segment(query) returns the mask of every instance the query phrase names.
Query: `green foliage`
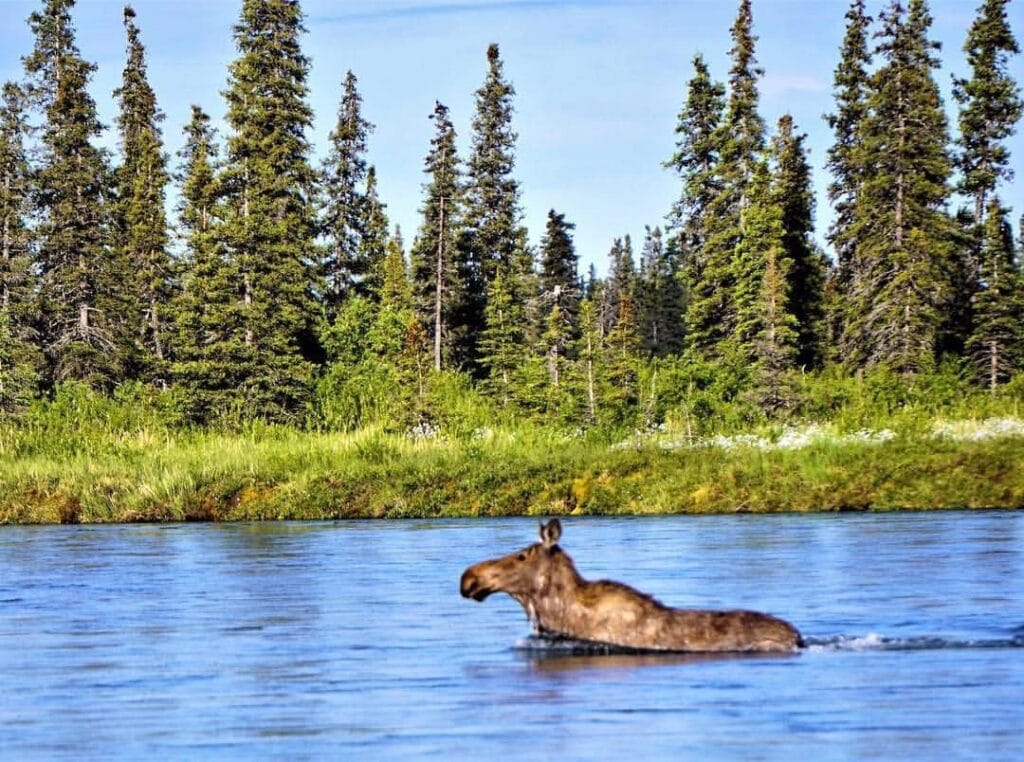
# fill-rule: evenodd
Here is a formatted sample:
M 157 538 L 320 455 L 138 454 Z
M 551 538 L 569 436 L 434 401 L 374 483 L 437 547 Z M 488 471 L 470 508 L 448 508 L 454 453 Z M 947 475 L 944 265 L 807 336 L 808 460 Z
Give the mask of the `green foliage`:
M 327 249 L 323 267 L 326 284 L 325 304 L 329 320 L 334 318 L 344 297 L 352 293 L 366 296 L 366 290 L 356 290 L 369 271 L 369 263 L 360 249 L 369 217 L 372 213 L 361 185 L 369 178 L 365 157 L 368 136 L 374 127 L 361 114 L 362 99 L 358 91 L 358 81 L 352 71 L 348 71 L 342 85 L 343 91 L 335 127 L 329 136 L 330 150 L 323 168 L 322 179 L 323 206 L 320 229 L 327 238 Z
M 122 343 L 119 289 L 128 276 L 112 253 L 110 238 L 111 212 L 109 202 L 112 192 L 106 152 L 95 145 L 103 130 L 87 86 L 96 67 L 79 56 L 70 15 L 73 0 L 46 0 L 41 11 L 33 12 L 28 21 L 36 42 L 32 54 L 24 59 L 30 103 L 43 117 L 40 162 L 34 177 L 40 223 L 36 231 L 38 266 L 46 274 L 41 283 L 42 345 L 54 381 L 77 380 L 108 389 L 123 375 L 128 349 Z
M 867 115 L 861 125 L 865 166 L 871 167 L 858 192 L 851 231 L 857 242 L 844 309 L 845 361 L 859 368 L 885 364 L 900 372 L 925 371 L 932 368 L 939 350 L 944 318 L 954 300 L 953 284 L 956 277 L 955 228 L 946 211 L 951 165 L 948 150 L 948 129 L 940 95 L 932 74 L 938 64 L 933 53 L 935 45 L 926 37 L 931 20 L 923 0 L 912 0 L 907 14 L 896 0 L 881 16 L 882 28 L 877 52 L 883 63 L 871 79 Z
M 320 290 L 314 267 L 315 216 L 311 197 L 316 175 L 308 161 L 310 147 L 304 133 L 312 126 L 312 113 L 306 101 L 309 60 L 301 53 L 302 14 L 297 4 L 288 0 L 245 0 L 235 36 L 240 56 L 232 63 L 227 91 L 229 135 L 223 176 L 225 217 L 221 231 L 231 271 L 231 286 L 241 323 L 227 338 L 232 349 L 219 372 L 225 378 L 237 378 L 235 399 L 251 416 L 281 421 L 294 419 L 307 401 L 313 386 L 314 328 L 321 315 L 312 295 Z
M 170 319 L 173 292 L 171 260 L 167 250 L 168 229 L 165 211 L 165 189 L 169 180 L 159 124 L 163 119 L 147 77 L 144 51 L 132 7 L 124 8 L 124 23 L 128 39 L 127 60 L 120 88 L 113 93 L 120 103 L 118 121 L 124 163 L 116 170 L 117 198 L 115 209 L 116 230 L 113 245 L 122 270 L 129 278 L 122 286 L 120 294 L 123 304 L 125 343 L 135 346 L 129 361 L 136 367 L 130 369 L 130 376 L 166 385 L 169 381 L 170 342 L 173 329 Z
M 1008 72 L 1009 57 L 1021 51 L 1007 19 L 1008 0 L 984 0 L 970 29 L 964 47 L 971 72 L 971 79 L 954 79 L 954 97 L 960 106 L 957 164 L 961 174 L 959 190 L 974 201 L 974 224 L 980 228 L 987 203 L 1000 180 L 1011 177 L 1009 150 L 1004 142 L 1013 134 L 1016 124 L 1024 113 L 1024 106 L 1019 87 Z
M 456 134 L 446 106 L 437 101 L 431 118 L 435 124 L 436 133 L 425 161 L 424 171 L 430 176 L 422 211 L 423 220 L 410 253 L 416 308 L 433 347 L 434 370 L 439 371 L 470 359 L 454 356 L 456 347 L 465 346 L 467 325 L 463 324 L 457 329 L 464 335 L 455 336 L 454 316 L 467 299 L 460 276 L 468 267 L 456 261 L 460 253 L 459 238 L 463 202 L 459 163 L 455 142 Z
M 1024 360 L 1024 284 L 1015 260 L 1011 230 L 1006 214 L 997 197 L 993 196 L 989 202 L 983 227 L 984 232 L 979 264 L 979 286 L 974 303 L 974 325 L 966 347 L 969 356 L 976 366 L 979 378 L 986 382 L 992 393 L 1021 367 Z

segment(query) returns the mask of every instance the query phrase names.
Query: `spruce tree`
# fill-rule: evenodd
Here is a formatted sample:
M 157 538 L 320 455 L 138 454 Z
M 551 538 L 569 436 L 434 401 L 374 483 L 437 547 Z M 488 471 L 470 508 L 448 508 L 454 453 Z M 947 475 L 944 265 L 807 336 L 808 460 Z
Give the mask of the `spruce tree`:
M 737 308 L 736 346 L 741 356 L 754 363 L 757 385 L 754 392 L 758 401 L 768 413 L 790 405 L 792 393 L 787 382 L 798 356 L 800 345 L 799 323 L 794 311 L 793 260 L 787 246 L 787 232 L 785 226 L 785 199 L 773 189 L 768 165 L 762 163 L 757 166 L 749 191 L 749 202 L 743 212 L 744 236 L 737 250 L 736 300 Z
M 425 188 L 426 195 L 421 212 L 423 220 L 411 250 L 411 262 L 417 311 L 432 343 L 434 369 L 440 371 L 444 366 L 446 356 L 451 364 L 454 341 L 452 334 L 453 311 L 463 297 L 457 261 L 462 195 L 459 164 L 455 141 L 456 135 L 446 106 L 437 101 L 431 118 L 434 122 L 436 131 L 423 170 L 431 177 Z
M 632 316 L 635 320 L 635 303 L 637 280 L 637 271 L 631 237 L 627 235 L 620 239 L 615 239 L 609 251 L 609 273 L 602 289 L 598 305 L 599 313 L 598 317 L 603 336 L 607 334 L 620 318 L 620 306 L 623 301 L 630 301 Z
M 70 13 L 74 0 L 46 0 L 42 10 L 32 13 L 28 21 L 36 40 L 33 52 L 24 59 L 31 103 L 43 118 L 39 164 L 34 175 L 39 223 L 37 229 L 42 343 L 54 381 L 76 380 L 107 388 L 122 377 L 127 348 L 120 344 L 118 292 L 125 274 L 118 271 L 110 244 L 110 174 L 106 153 L 95 144 L 102 132 L 94 101 L 86 89 L 96 66 L 85 61 L 77 49 Z
M 486 387 L 502 406 L 507 406 L 515 400 L 517 372 L 523 364 L 525 356 L 525 319 L 522 302 L 517 300 L 512 274 L 503 267 L 498 269 L 488 288 L 483 330 L 479 341 L 480 361 L 487 374 Z
M 244 355 L 242 306 L 237 293 L 238 271 L 228 257 L 222 234 L 224 215 L 223 187 L 218 172 L 218 149 L 209 116 L 198 106 L 192 106 L 192 118 L 184 130 L 186 143 L 179 153 L 181 196 L 178 208 L 179 230 L 185 246 L 181 290 L 174 304 L 176 335 L 174 343 L 172 373 L 185 398 L 190 415 L 196 421 L 212 420 L 229 413 L 236 404 L 236 387 L 243 379 L 238 369 Z
M 580 293 L 577 256 L 572 236 L 575 225 L 566 221 L 564 214 L 557 213 L 549 209 L 545 235 L 541 242 L 538 281 L 541 324 L 537 331 L 540 336 L 540 354 L 544 357 L 550 386 L 557 390 L 561 385 L 565 370 L 567 353 L 578 332 Z M 555 400 L 549 395 L 548 404 Z
M 322 221 L 322 230 L 328 241 L 328 249 L 324 264 L 326 283 L 325 302 L 329 319 L 336 315 L 343 297 L 352 293 L 365 296 L 366 290 L 361 282 L 370 268 L 360 255 L 360 243 L 364 234 L 367 215 L 364 188 L 368 171 L 365 157 L 368 137 L 374 126 L 362 116 L 362 98 L 358 91 L 358 81 L 352 71 L 348 71 L 342 85 L 342 95 L 338 111 L 336 125 L 329 137 L 330 149 L 323 171 L 323 187 L 324 203 Z
M 638 376 L 638 367 L 641 342 L 638 328 L 636 306 L 633 291 L 620 291 L 616 304 L 616 314 L 603 342 L 601 362 L 605 385 L 602 396 L 608 414 L 617 424 L 627 420 L 635 409 L 639 397 Z
M 644 349 L 651 355 L 662 356 L 679 353 L 683 349 L 685 301 L 678 264 L 678 254 L 673 242 L 666 246 L 660 228 L 651 229 L 648 225 L 641 255 L 637 289 L 638 328 Z
M 467 164 L 464 252 L 461 256 L 462 270 L 460 274 L 467 297 L 464 309 L 460 310 L 459 320 L 469 342 L 466 353 L 473 357 L 472 338 L 474 328 L 482 325 L 486 302 L 478 297 L 489 292 L 491 283 L 501 270 L 505 276 L 502 287 L 520 311 L 524 310 L 532 264 L 523 226 L 519 186 L 513 175 L 516 134 L 512 128 L 512 99 L 515 93 L 513 86 L 505 80 L 498 46 L 492 43 L 487 50 L 488 72 L 484 83 L 476 93 L 476 110 L 472 124 L 472 148 Z
M 546 312 L 557 306 L 565 322 L 570 325 L 576 325 L 581 295 L 578 268 L 578 258 L 572 236 L 575 224 L 565 221 L 565 215 L 550 209 L 548 215 L 545 234 L 540 243 L 538 285 L 541 302 Z
M 165 188 L 169 180 L 159 124 L 163 119 L 147 77 L 144 51 L 135 22 L 135 11 L 127 5 L 122 13 L 128 41 L 127 60 L 121 87 L 113 93 L 121 105 L 118 121 L 123 161 L 117 172 L 116 238 L 115 247 L 123 272 L 128 276 L 123 289 L 129 338 L 135 345 L 133 375 L 165 384 L 168 380 L 169 343 L 172 330 L 169 319 L 169 304 L 173 298 L 171 261 L 167 250 L 168 234 L 165 210 Z
M 35 346 L 37 335 L 36 329 L 35 278 L 31 268 L 31 232 L 25 223 L 30 211 L 30 172 L 24 145 L 27 129 L 23 107 L 24 94 L 14 83 L 6 83 L 3 88 L 0 110 L 0 415 L 13 412 L 25 404 L 36 391 L 39 358 Z
M 737 17 L 731 30 L 733 45 L 730 51 L 732 62 L 729 79 L 729 93 L 724 117 L 716 138 L 719 158 L 715 166 L 716 192 L 709 201 L 702 233 L 703 249 L 697 278 L 690 278 L 686 323 L 688 341 L 699 355 L 709 359 L 720 357 L 722 353 L 719 345 L 736 330 L 737 308 L 732 299 L 736 286 L 733 279 L 735 250 L 742 237 L 742 211 L 749 202 L 748 193 L 753 174 L 765 145 L 765 125 L 758 112 L 758 79 L 764 75 L 756 60 L 751 0 L 741 0 Z
M 694 75 L 688 84 L 686 101 L 678 117 L 676 152 L 665 165 L 675 170 L 682 182 L 680 197 L 669 215 L 671 235 L 678 239 L 678 244 L 687 264 L 688 281 L 696 285 L 699 281 L 702 270 L 700 263 L 707 223 L 706 215 L 714 197 L 721 190 L 717 168 L 723 134 L 719 129 L 723 115 L 725 91 L 724 86 L 712 80 L 707 65 L 699 53 L 693 58 Z
M 908 13 L 897 0 L 881 16 L 880 42 L 876 51 L 883 64 L 872 77 L 868 114 L 862 125 L 865 165 L 873 169 L 864 176 L 856 204 L 851 232 L 857 242 L 856 279 L 850 284 L 845 332 L 848 358 L 857 368 L 882 364 L 903 374 L 933 367 L 945 316 L 952 304 L 956 262 L 953 251 L 955 228 L 946 210 L 951 169 L 947 123 L 937 86 L 932 75 L 938 64 L 927 34 L 931 19 L 923 0 L 911 0 Z
M 358 260 L 365 269 L 365 273 L 360 283 L 360 290 L 372 298 L 376 298 L 383 286 L 385 261 L 388 255 L 389 233 L 389 222 L 386 212 L 386 205 L 380 200 L 375 167 L 371 166 L 367 169 L 366 188 L 364 196 L 363 219 L 361 224 L 362 232 L 358 248 Z
M 229 374 L 238 376 L 237 398 L 246 414 L 278 420 L 294 415 L 308 397 L 317 349 L 312 336 L 319 315 L 313 296 L 320 289 L 314 270 L 315 217 L 312 196 L 316 176 L 308 161 L 310 147 L 305 136 L 313 117 L 306 100 L 309 60 L 301 53 L 302 13 L 295 0 L 245 0 L 235 34 L 239 57 L 232 63 L 226 97 L 229 107 L 227 120 L 233 131 L 227 142 L 227 159 L 224 170 L 225 208 L 224 238 L 236 277 L 235 292 L 241 304 L 241 339 L 242 353 Z
M 984 0 L 970 29 L 964 47 L 971 70 L 971 79 L 954 79 L 954 97 L 960 106 L 957 164 L 960 171 L 959 190 L 973 201 L 974 224 L 980 228 L 989 197 L 995 192 L 1000 180 L 1012 178 L 1009 150 L 1004 142 L 1012 135 L 1024 111 L 1020 90 L 1008 71 L 1010 56 L 1021 52 L 1008 22 L 1007 13 L 1008 0 Z
M 787 277 L 789 296 L 786 308 L 795 318 L 798 334 L 796 364 L 807 369 L 818 367 L 823 359 L 824 301 L 824 284 L 827 268 L 826 259 L 814 242 L 814 196 L 811 169 L 804 144 L 807 135 L 795 133 L 792 117 L 786 114 L 778 121 L 778 130 L 771 142 L 771 152 L 774 165 L 772 192 L 782 212 L 782 220 L 784 257 L 790 264 Z
M 995 195 L 988 197 L 988 207 L 984 215 L 984 233 L 981 251 L 979 288 L 975 300 L 973 330 L 967 342 L 968 355 L 977 369 L 978 375 L 993 392 L 1015 372 L 1021 369 L 1024 349 L 1024 304 L 1023 283 L 1015 261 L 1012 233 L 1005 209 Z
M 742 220 L 744 235 L 737 248 L 734 264 L 735 300 L 737 316 L 733 339 L 740 354 L 749 361 L 760 362 L 770 355 L 774 364 L 779 357 L 787 357 L 790 365 L 796 356 L 798 343 L 797 322 L 791 308 L 792 286 L 790 280 L 793 264 L 785 245 L 784 213 L 781 199 L 773 192 L 769 167 L 763 161 L 756 166 Z
M 860 263 L 856 256 L 856 239 L 853 233 L 857 200 L 867 173 L 866 156 L 863 143 L 863 124 L 868 112 L 867 100 L 870 87 L 871 54 L 869 49 L 868 34 L 871 19 L 866 15 L 864 0 L 853 0 L 846 14 L 847 26 L 841 49 L 841 58 L 834 74 L 835 112 L 825 117 L 834 134 L 834 142 L 828 151 L 826 165 L 833 176 L 828 188 L 828 197 L 834 208 L 835 217 L 826 237 L 835 252 L 835 267 L 832 271 L 829 286 L 832 297 L 829 307 L 828 328 L 830 336 L 842 359 L 851 353 L 843 333 L 846 322 L 846 299 L 854 281 L 859 281 L 866 275 L 858 270 Z

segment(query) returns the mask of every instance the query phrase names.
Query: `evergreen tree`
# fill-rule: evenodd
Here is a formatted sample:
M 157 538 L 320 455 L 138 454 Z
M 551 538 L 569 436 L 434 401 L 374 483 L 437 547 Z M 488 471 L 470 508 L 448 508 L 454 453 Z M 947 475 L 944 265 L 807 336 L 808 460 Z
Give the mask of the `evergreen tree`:
M 505 267 L 499 269 L 488 287 L 484 324 L 480 342 L 481 363 L 487 372 L 486 386 L 504 407 L 515 400 L 516 386 L 516 374 L 525 359 L 525 322 L 522 302 L 516 299 L 512 276 Z
M 623 301 L 630 301 L 631 316 L 635 319 L 635 305 L 637 273 L 631 238 L 627 235 L 622 239 L 615 239 L 609 253 L 609 274 L 602 290 L 599 302 L 599 322 L 604 337 L 618 321 L 621 313 L 620 307 Z
M 389 223 L 386 211 L 386 206 L 380 199 L 377 187 L 376 170 L 372 165 L 367 171 L 367 175 L 363 219 L 361 224 L 362 232 L 358 249 L 358 260 L 365 268 L 365 274 L 359 286 L 368 295 L 375 298 L 383 286 L 385 260 L 388 256 L 389 234 Z
M 472 330 L 483 323 L 486 302 L 478 296 L 490 293 L 490 284 L 501 270 L 505 275 L 503 287 L 521 312 L 528 295 L 528 281 L 532 268 L 519 199 L 519 186 L 513 175 L 516 134 L 511 127 L 513 88 L 505 79 L 498 46 L 492 43 L 487 50 L 488 73 L 483 85 L 476 93 L 476 111 L 473 121 L 472 149 L 467 165 L 464 252 L 461 256 L 462 270 L 460 274 L 467 298 L 459 319 L 468 339 L 472 339 Z M 466 354 L 473 356 L 471 341 Z
M 30 210 L 30 174 L 24 143 L 27 130 L 23 108 L 23 93 L 15 84 L 5 83 L 0 110 L 0 415 L 12 412 L 26 403 L 34 393 L 37 381 L 36 371 L 39 360 L 34 344 L 37 337 L 34 324 L 36 311 L 34 274 L 31 269 L 31 233 L 25 222 Z
M 750 190 L 750 201 L 743 214 L 744 237 L 737 250 L 737 347 L 742 355 L 754 362 L 757 386 L 754 393 L 758 401 L 768 413 L 790 405 L 792 393 L 787 382 L 798 356 L 800 340 L 799 323 L 793 311 L 794 306 L 793 259 L 787 247 L 787 231 L 785 227 L 785 198 L 773 190 L 767 165 L 761 164 L 757 168 Z
M 453 311 L 463 296 L 455 258 L 459 252 L 458 239 L 461 211 L 461 194 L 459 161 L 455 143 L 456 135 L 446 106 L 437 101 L 430 119 L 434 120 L 436 132 L 426 159 L 424 171 L 431 176 L 425 188 L 426 196 L 421 212 L 423 219 L 412 248 L 411 259 L 417 310 L 433 347 L 434 370 L 441 370 L 446 356 L 450 363 L 454 339 L 451 331 Z
M 679 353 L 683 349 L 685 301 L 678 264 L 678 253 L 672 244 L 666 246 L 660 229 L 647 227 L 641 259 L 637 290 L 638 325 L 644 350 L 656 357 Z
M 1007 20 L 1007 0 L 984 0 L 970 29 L 964 48 L 971 71 L 971 79 L 954 79 L 954 97 L 960 105 L 957 165 L 961 174 L 959 190 L 972 199 L 974 224 L 980 228 L 988 199 L 995 191 L 1000 180 L 1012 178 L 1008 149 L 1005 142 L 1012 134 L 1024 111 L 1020 90 L 1008 71 L 1009 57 L 1021 51 Z
M 948 131 L 940 95 L 931 73 L 938 64 L 927 34 L 931 20 L 923 0 L 911 0 L 908 14 L 897 0 L 881 16 L 880 43 L 876 51 L 883 63 L 872 79 L 868 114 L 862 125 L 865 165 L 873 169 L 864 176 L 851 232 L 857 243 L 857 263 L 847 302 L 845 334 L 848 359 L 857 367 L 884 364 L 901 373 L 932 368 L 937 353 L 944 316 L 953 301 L 955 228 L 945 208 L 949 195 L 950 158 L 947 151 Z
M 621 291 L 616 306 L 617 310 L 614 321 L 605 337 L 601 359 L 604 384 L 602 398 L 607 404 L 607 411 L 617 423 L 623 422 L 635 408 L 639 397 L 638 374 L 639 351 L 641 346 L 634 295 L 630 292 Z
M 577 358 L 576 364 L 578 369 L 576 374 L 578 393 L 584 400 L 585 421 L 589 424 L 596 425 L 601 404 L 598 395 L 598 390 L 602 383 L 603 369 L 601 364 L 602 354 L 602 339 L 597 306 L 592 295 L 584 298 L 580 304 L 580 335 L 573 355 Z
M 236 275 L 235 292 L 242 306 L 241 357 L 228 374 L 238 377 L 238 399 L 247 414 L 277 419 L 293 415 L 308 396 L 316 353 L 312 332 L 319 315 L 312 295 L 319 290 L 313 267 L 315 221 L 312 197 L 316 176 L 308 161 L 310 148 L 305 136 L 313 117 L 306 102 L 309 62 L 300 49 L 300 35 L 303 31 L 301 10 L 294 0 L 245 0 L 235 34 L 239 57 L 231 64 L 228 91 L 228 122 L 233 131 L 227 143 L 227 161 L 223 175 L 226 202 L 224 236 Z
M 541 241 L 538 283 L 541 324 L 537 331 L 540 336 L 540 354 L 544 357 L 549 385 L 557 390 L 562 384 L 566 363 L 566 355 L 578 332 L 580 289 L 578 271 L 578 259 L 572 237 L 575 225 L 566 221 L 564 214 L 558 214 L 552 208 L 548 214 L 545 236 Z M 549 394 L 547 401 L 549 408 L 554 402 L 554 396 Z
M 790 280 L 793 264 L 785 245 L 786 237 L 782 200 L 773 192 L 770 171 L 766 163 L 758 163 L 748 194 L 748 203 L 743 212 L 744 236 L 737 247 L 734 280 L 736 284 L 734 298 L 737 308 L 737 318 L 733 338 L 742 356 L 751 361 L 762 362 L 770 358 L 773 366 L 782 358 L 786 358 L 785 368 L 790 367 L 796 357 L 798 345 L 797 321 L 791 309 L 792 286 Z
M 1011 228 L 1007 220 L 1007 211 L 996 196 L 989 196 L 987 209 L 984 216 L 984 233 L 980 264 L 980 282 L 975 304 L 973 331 L 967 343 L 968 355 L 977 367 L 979 375 L 994 393 L 999 385 L 1022 367 L 1024 347 L 1024 330 L 1021 325 L 1024 318 L 1024 299 L 1021 276 L 1015 263 Z
M 125 303 L 126 324 L 130 331 L 130 340 L 136 345 L 134 374 L 149 380 L 166 383 L 169 339 L 173 328 L 169 322 L 169 304 L 172 299 L 171 261 L 167 250 L 168 236 L 165 209 L 165 193 L 168 177 L 159 124 L 164 117 L 157 107 L 155 95 L 147 79 L 144 47 L 141 43 L 133 9 L 126 5 L 123 16 L 128 41 L 127 60 L 121 87 L 114 93 L 120 104 L 118 123 L 124 160 L 117 172 L 118 195 L 116 212 L 117 232 L 115 244 L 123 272 L 128 276 L 122 293 Z
M 173 376 L 185 395 L 192 417 L 198 421 L 210 420 L 228 413 L 236 403 L 236 385 L 243 380 L 237 370 L 245 356 L 242 306 L 237 297 L 238 270 L 228 258 L 221 233 L 224 216 L 223 189 L 218 173 L 218 150 L 209 116 L 198 106 L 192 106 L 192 118 L 184 130 L 186 142 L 179 154 L 181 161 L 181 197 L 178 208 L 179 227 L 185 246 L 182 287 L 175 304 L 176 339 L 174 343 Z
M 322 226 L 328 241 L 328 251 L 324 264 L 327 289 L 325 299 L 329 320 L 335 315 L 343 298 L 351 292 L 366 296 L 366 290 L 361 283 L 370 268 L 360 255 L 360 243 L 364 235 L 367 216 L 365 195 L 362 190 L 367 179 L 368 170 L 365 158 L 368 136 L 374 126 L 362 117 L 362 99 L 357 88 L 357 77 L 349 70 L 341 86 L 343 90 L 335 127 L 330 136 L 330 150 L 323 172 L 323 192 L 325 197 Z
M 716 190 L 707 207 L 704 229 L 701 233 L 703 249 L 697 278 L 690 277 L 686 324 L 689 343 L 701 356 L 711 359 L 721 356 L 720 345 L 736 329 L 737 307 L 731 300 L 735 290 L 733 258 L 742 237 L 742 211 L 749 203 L 748 192 L 755 168 L 765 145 L 765 125 L 758 112 L 758 79 L 764 74 L 755 57 L 756 38 L 752 32 L 753 21 L 750 0 L 741 0 L 737 17 L 731 30 L 732 41 L 729 92 L 724 119 L 717 132 L 716 140 L 719 158 L 715 166 Z
M 703 57 L 699 54 L 692 59 L 695 73 L 688 85 L 687 97 L 676 126 L 677 150 L 666 165 L 675 170 L 682 182 L 681 193 L 669 216 L 671 235 L 678 239 L 678 245 L 686 261 L 687 281 L 695 287 L 699 284 L 702 270 L 700 264 L 707 224 L 706 215 L 714 197 L 721 189 L 717 166 L 723 134 L 719 129 L 723 114 L 725 90 L 723 85 L 713 81 Z
M 578 268 L 578 258 L 573 241 L 572 235 L 575 225 L 565 220 L 565 215 L 557 213 L 553 210 L 549 210 L 545 234 L 540 244 L 538 284 L 541 302 L 547 315 L 557 305 L 563 320 L 570 325 L 576 325 L 581 295 Z
M 870 87 L 871 56 L 868 43 L 868 32 L 871 20 L 866 14 L 864 0 L 853 0 L 846 15 L 847 24 L 841 50 L 841 59 L 834 73 L 835 112 L 825 117 L 834 134 L 834 142 L 827 154 L 826 165 L 834 178 L 828 187 L 828 197 L 834 208 L 835 219 L 826 236 L 835 251 L 836 261 L 829 286 L 833 296 L 828 320 L 830 337 L 838 346 L 840 356 L 845 358 L 850 352 L 843 334 L 847 296 L 853 281 L 860 281 L 865 275 L 859 271 L 853 228 L 858 197 L 867 172 L 862 127 L 868 112 L 867 100 Z
M 70 12 L 74 0 L 46 0 L 42 10 L 32 13 L 28 21 L 35 38 L 34 50 L 24 61 L 32 104 L 42 115 L 40 163 L 34 176 L 39 223 L 37 227 L 43 343 L 54 381 L 79 380 L 97 386 L 109 386 L 122 377 L 126 348 L 119 344 L 119 316 L 117 295 L 124 273 L 118 272 L 109 243 L 110 173 L 105 152 L 94 144 L 103 130 L 87 87 L 95 66 L 85 61 L 77 50 Z
M 777 135 L 771 140 L 771 151 L 774 163 L 773 194 L 782 212 L 783 245 L 784 257 L 790 264 L 788 275 L 789 298 L 784 307 L 796 320 L 798 337 L 796 365 L 806 368 L 818 367 L 823 359 L 824 287 L 827 264 L 824 255 L 814 243 L 814 198 L 811 169 L 804 144 L 807 135 L 795 134 L 792 116 L 785 115 L 779 120 Z

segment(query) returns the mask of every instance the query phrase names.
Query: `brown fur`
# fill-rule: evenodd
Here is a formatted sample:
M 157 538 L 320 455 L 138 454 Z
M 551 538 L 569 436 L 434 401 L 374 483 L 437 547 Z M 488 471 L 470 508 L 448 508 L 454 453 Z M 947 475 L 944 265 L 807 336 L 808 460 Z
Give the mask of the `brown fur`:
M 766 652 L 793 651 L 802 644 L 799 632 L 787 622 L 769 615 L 751 611 L 713 611 L 669 608 L 654 598 L 621 583 L 610 581 L 587 581 L 580 576 L 571 559 L 557 544 L 561 531 L 560 523 L 555 519 L 541 527 L 541 541 L 509 556 L 480 563 L 470 567 L 463 573 L 460 585 L 461 595 L 481 601 L 494 592 L 505 592 L 521 603 L 536 633 L 595 642 L 630 649 L 685 652 Z

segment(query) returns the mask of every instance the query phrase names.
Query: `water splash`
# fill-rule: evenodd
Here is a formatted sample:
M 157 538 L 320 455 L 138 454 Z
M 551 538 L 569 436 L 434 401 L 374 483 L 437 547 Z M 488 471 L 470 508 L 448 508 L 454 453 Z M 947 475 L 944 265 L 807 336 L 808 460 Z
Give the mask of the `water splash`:
M 994 638 L 962 638 L 926 635 L 899 637 L 892 637 L 871 633 L 864 635 L 837 635 L 821 637 L 810 636 L 805 638 L 806 649 L 810 652 L 858 652 L 978 649 L 1011 648 L 1024 648 L 1024 628 L 1016 628 L 1008 637 Z
M 963 638 L 929 635 L 893 637 L 872 633 L 864 635 L 853 635 L 805 636 L 805 650 L 810 653 L 955 650 L 964 649 L 1002 649 L 1024 648 L 1024 625 L 1013 630 L 1005 637 L 983 638 Z M 583 656 L 656 654 L 660 652 L 640 649 L 625 648 L 597 642 L 547 636 L 532 635 L 516 642 L 512 650 L 532 656 Z

